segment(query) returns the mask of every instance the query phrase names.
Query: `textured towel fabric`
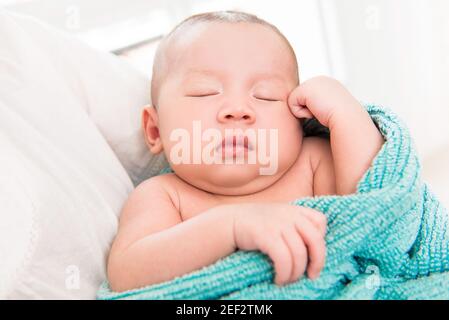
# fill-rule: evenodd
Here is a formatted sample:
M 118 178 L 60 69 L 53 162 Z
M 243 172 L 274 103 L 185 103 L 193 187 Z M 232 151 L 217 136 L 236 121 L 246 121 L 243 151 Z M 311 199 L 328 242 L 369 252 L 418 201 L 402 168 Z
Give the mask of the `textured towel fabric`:
M 305 276 L 297 282 L 281 287 L 273 284 L 274 272 L 270 257 L 258 251 L 238 251 L 209 266 L 166 282 L 120 293 L 111 292 L 105 280 L 97 294 L 97 299 L 436 299 L 449 299 L 449 245 L 448 214 L 425 184 L 421 181 L 419 159 L 407 128 L 391 110 L 367 104 L 366 109 L 383 135 L 386 141 L 369 168 L 360 181 L 355 194 L 343 196 L 326 196 L 302 198 L 292 202 L 297 205 L 313 208 L 325 213 L 328 218 L 327 245 L 327 261 L 320 277 L 313 281 Z

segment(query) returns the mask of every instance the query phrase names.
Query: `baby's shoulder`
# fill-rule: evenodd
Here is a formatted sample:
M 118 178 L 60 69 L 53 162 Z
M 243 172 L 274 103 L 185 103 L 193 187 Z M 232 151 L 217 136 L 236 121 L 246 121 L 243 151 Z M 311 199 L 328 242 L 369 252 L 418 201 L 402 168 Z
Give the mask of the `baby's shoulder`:
M 177 190 L 177 186 L 179 183 L 179 179 L 173 172 L 164 174 L 152 177 L 140 183 L 136 188 L 134 192 L 137 192 L 148 197 L 148 195 L 163 197 L 167 197 L 171 199 L 171 202 L 176 206 L 179 202 Z
M 165 173 L 155 176 L 154 176 L 144 181 L 143 183 L 148 184 L 153 184 L 163 188 L 169 188 L 173 186 L 177 183 L 178 183 L 179 178 L 173 173 Z

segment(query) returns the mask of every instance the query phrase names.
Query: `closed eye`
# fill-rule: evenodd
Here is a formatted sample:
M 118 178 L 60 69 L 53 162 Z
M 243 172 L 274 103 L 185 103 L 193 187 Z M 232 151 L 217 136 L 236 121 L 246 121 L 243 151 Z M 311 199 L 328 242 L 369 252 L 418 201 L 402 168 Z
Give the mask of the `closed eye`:
M 280 101 L 280 100 L 272 98 L 260 97 L 255 97 L 256 99 L 266 101 L 272 102 L 276 102 Z
M 200 93 L 190 94 L 186 94 L 187 97 L 205 97 L 217 95 L 220 93 L 218 92 L 212 92 L 210 93 Z

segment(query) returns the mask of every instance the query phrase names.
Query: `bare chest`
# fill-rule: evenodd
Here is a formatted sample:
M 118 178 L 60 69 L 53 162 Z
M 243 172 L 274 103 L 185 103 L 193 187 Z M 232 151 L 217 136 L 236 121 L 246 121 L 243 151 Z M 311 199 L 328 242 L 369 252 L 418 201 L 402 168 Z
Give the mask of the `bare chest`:
M 279 179 L 276 183 L 260 192 L 248 195 L 223 197 L 218 198 L 214 195 L 190 186 L 185 185 L 178 189 L 178 198 L 179 210 L 183 220 L 189 219 L 200 213 L 205 211 L 218 205 L 254 202 L 278 202 L 287 203 L 302 197 L 306 197 L 313 196 L 313 173 L 311 168 L 303 163 L 297 163 Z

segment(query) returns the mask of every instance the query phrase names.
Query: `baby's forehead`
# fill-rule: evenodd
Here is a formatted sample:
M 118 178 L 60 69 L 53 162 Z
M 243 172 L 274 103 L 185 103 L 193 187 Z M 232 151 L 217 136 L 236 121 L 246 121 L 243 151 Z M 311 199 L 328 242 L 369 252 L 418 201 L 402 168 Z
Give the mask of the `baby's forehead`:
M 181 29 L 167 40 L 164 52 L 167 65 L 176 66 L 176 70 L 181 69 L 187 73 L 207 75 L 208 71 L 217 66 L 223 69 L 229 66 L 236 65 L 243 60 L 245 65 L 254 65 L 258 63 L 261 68 L 270 68 L 274 64 L 279 68 L 297 68 L 295 55 L 288 42 L 266 26 L 253 23 L 247 23 L 238 25 L 229 23 L 218 23 L 213 26 L 206 26 L 207 22 L 203 24 Z M 264 33 L 270 33 L 269 37 Z
M 299 83 L 298 69 L 297 65 L 296 56 L 293 49 L 287 39 L 277 31 L 266 25 L 252 22 L 234 23 L 229 22 L 201 21 L 200 22 L 188 23 L 178 27 L 165 37 L 162 41 L 157 51 L 153 64 L 153 73 L 152 96 L 156 96 L 156 90 L 159 88 L 162 81 L 166 80 L 167 75 L 175 69 L 179 75 L 180 67 L 185 67 L 187 63 L 184 53 L 188 50 L 195 47 L 198 43 L 195 40 L 201 36 L 203 31 L 207 31 L 214 27 L 219 27 L 219 30 L 228 30 L 232 32 L 241 32 L 241 29 L 234 27 L 239 26 L 250 27 L 247 29 L 257 30 L 257 32 L 270 33 L 275 35 L 276 41 L 280 41 L 284 47 L 276 52 L 279 55 L 288 54 L 291 58 L 291 62 L 289 70 L 293 70 L 293 75 L 296 83 Z M 235 49 L 231 46 L 228 46 L 222 49 L 225 53 Z M 267 43 L 265 41 L 254 45 L 261 49 Z M 201 37 L 202 41 L 212 40 L 217 41 L 217 37 L 207 38 Z M 253 63 L 252 59 L 248 59 L 248 64 Z M 248 34 L 249 38 L 252 35 Z
M 194 24 L 187 24 L 184 26 L 178 28 L 164 38 L 164 52 L 167 57 L 174 53 L 183 53 L 183 49 L 189 48 L 196 45 L 198 39 L 206 41 L 202 35 L 207 34 L 209 35 L 209 42 L 221 41 L 224 32 L 229 33 L 235 33 L 237 39 L 239 35 L 246 34 L 246 43 L 249 44 L 253 43 L 250 38 L 255 34 L 250 32 L 256 30 L 258 34 L 264 33 L 263 42 L 258 42 L 257 45 L 261 48 L 272 39 L 283 45 L 294 54 L 292 47 L 286 38 L 276 30 L 274 30 L 268 26 L 262 24 L 251 22 L 232 23 L 228 22 L 204 21 L 202 22 L 197 22 Z M 233 47 L 227 47 L 226 49 L 230 51 L 235 49 Z M 212 29 L 212 37 L 210 37 L 211 32 L 207 33 Z

